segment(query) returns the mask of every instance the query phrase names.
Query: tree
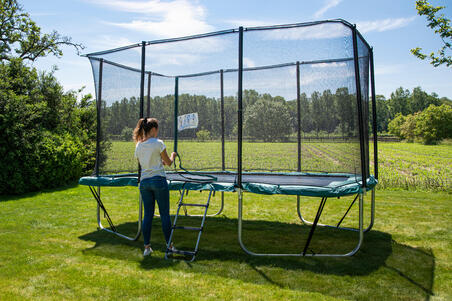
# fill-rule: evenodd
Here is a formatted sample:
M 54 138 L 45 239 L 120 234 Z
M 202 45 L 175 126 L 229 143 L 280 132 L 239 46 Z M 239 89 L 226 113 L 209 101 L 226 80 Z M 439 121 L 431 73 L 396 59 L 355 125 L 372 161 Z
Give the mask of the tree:
M 244 135 L 259 139 L 266 141 L 271 141 L 286 140 L 291 131 L 290 123 L 291 124 L 289 111 L 285 103 L 282 103 L 260 99 L 247 108 L 244 115 Z
M 444 44 L 438 51 L 436 55 L 433 51 L 428 55 L 421 53 L 422 49 L 419 47 L 411 49 L 411 53 L 420 59 L 424 60 L 428 57 L 430 58 L 430 62 L 433 66 L 437 67 L 445 63 L 447 67 L 452 66 L 452 56 L 446 54 L 446 51 L 450 51 L 452 48 L 452 28 L 450 25 L 450 19 L 446 18 L 444 14 L 438 15 L 436 14 L 445 7 L 443 6 L 434 7 L 426 0 L 416 0 L 416 8 L 419 16 L 426 16 L 428 22 L 427 26 L 434 30 L 435 34 L 439 34 Z
M 59 57 L 63 56 L 60 47 L 66 45 L 72 46 L 78 51 L 84 48 L 81 44 L 73 43 L 70 37 L 60 35 L 56 30 L 48 34 L 41 33 L 41 29 L 35 22 L 31 20 L 29 14 L 23 11 L 22 6 L 15 0 L 0 0 L 0 62 L 10 61 L 14 58 L 19 58 L 23 60 L 34 61 L 40 57 L 46 56 L 50 54 Z
M 391 97 L 388 104 L 391 116 L 394 118 L 399 112 L 403 115 L 405 115 L 409 114 L 410 110 L 409 105 L 409 99 L 411 95 L 409 90 L 408 89 L 404 89 L 400 86 L 395 92 L 391 93 Z
M 417 115 L 419 114 L 415 113 L 417 114 L 411 115 L 411 114 L 405 117 L 405 120 L 403 124 L 401 124 L 400 129 L 400 136 L 404 138 L 408 142 L 414 142 L 415 138 L 416 138 L 415 131 L 417 123 Z
M 448 105 L 444 104 L 440 106 L 431 105 L 424 111 L 417 115 L 416 126 L 414 130 L 414 134 L 420 139 L 422 143 L 427 144 L 435 144 L 444 139 L 448 138 L 452 138 L 452 107 Z
M 377 131 L 380 132 L 384 132 L 388 130 L 388 125 L 390 118 L 390 114 L 387 102 L 384 96 L 382 95 L 376 95 L 376 113 Z
M 419 87 L 415 87 L 409 99 L 409 110 L 411 114 L 413 114 L 422 111 L 428 107 L 432 104 L 436 105 L 440 105 L 440 101 L 437 96 L 436 94 L 429 95 Z
M 92 171 L 94 166 L 95 150 L 95 126 L 96 114 L 94 103 L 89 95 L 82 98 L 80 102 L 77 102 L 77 92 L 72 91 L 65 93 L 51 73 L 39 73 L 36 69 L 28 67 L 19 59 L 14 59 L 10 62 L 0 64 L 0 158 L 0 194 L 12 194 L 38 190 L 57 186 L 79 178 L 83 172 Z
M 388 130 L 390 134 L 397 136 L 403 139 L 404 137 L 401 132 L 401 127 L 404 123 L 406 119 L 406 116 L 405 116 L 400 113 L 398 113 L 394 119 L 389 122 L 388 126 Z

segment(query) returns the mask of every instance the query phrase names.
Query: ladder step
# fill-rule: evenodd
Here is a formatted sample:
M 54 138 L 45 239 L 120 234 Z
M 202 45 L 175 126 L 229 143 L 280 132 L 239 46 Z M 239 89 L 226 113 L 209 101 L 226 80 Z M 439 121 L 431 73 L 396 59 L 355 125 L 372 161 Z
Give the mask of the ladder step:
M 178 254 L 188 256 L 192 256 L 196 255 L 196 252 L 192 251 L 175 250 L 168 249 L 167 252 L 170 253 Z
M 187 206 L 202 207 L 207 207 L 207 205 L 205 204 L 195 204 L 185 203 L 181 203 L 180 206 Z
M 201 227 L 197 227 L 181 226 L 173 226 L 173 229 L 182 229 L 186 230 L 201 231 L 202 229 Z

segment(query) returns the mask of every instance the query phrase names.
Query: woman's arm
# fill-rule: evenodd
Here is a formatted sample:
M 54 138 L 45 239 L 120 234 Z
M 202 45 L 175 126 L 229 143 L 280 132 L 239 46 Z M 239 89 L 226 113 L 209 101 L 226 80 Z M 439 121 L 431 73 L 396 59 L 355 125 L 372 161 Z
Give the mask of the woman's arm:
M 160 156 L 161 154 L 162 161 L 164 165 L 168 165 L 169 166 L 173 163 L 176 156 L 176 153 L 174 152 L 171 153 L 171 157 L 168 157 L 168 155 L 166 149 L 165 149 L 161 152 Z

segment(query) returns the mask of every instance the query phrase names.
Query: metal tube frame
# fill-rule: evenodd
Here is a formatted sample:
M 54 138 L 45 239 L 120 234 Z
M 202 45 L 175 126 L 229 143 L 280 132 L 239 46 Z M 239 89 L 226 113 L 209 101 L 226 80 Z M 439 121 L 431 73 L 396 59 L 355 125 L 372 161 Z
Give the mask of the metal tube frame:
M 365 233 L 371 230 L 374 224 L 375 216 L 375 189 L 372 189 L 371 194 L 370 221 L 368 226 L 363 230 L 364 232 Z M 300 205 L 301 203 L 300 196 L 297 196 L 297 213 L 300 220 L 303 224 L 308 225 L 313 225 L 313 222 L 306 220 L 303 216 L 301 212 Z M 317 223 L 317 226 L 324 227 L 333 228 L 342 230 L 355 231 L 359 231 L 359 229 L 346 227 L 340 227 L 332 225 Z
M 142 201 L 141 196 L 140 194 L 139 201 L 139 208 L 138 223 L 138 227 L 137 232 L 135 236 L 128 236 L 104 227 L 102 224 L 100 215 L 101 209 L 99 203 L 97 203 L 97 220 L 98 228 L 99 230 L 103 230 L 107 232 L 112 233 L 118 236 L 128 240 L 131 241 L 137 241 L 141 235 L 142 217 L 143 212 L 142 207 Z M 97 194 L 100 200 L 101 196 L 100 191 L 101 191 L 100 187 L 97 187 Z
M 249 250 L 244 244 L 242 239 L 243 221 L 243 193 L 242 189 L 238 189 L 238 237 L 239 243 L 244 252 L 248 254 L 253 256 L 288 257 L 344 257 L 351 256 L 357 253 L 361 246 L 363 241 L 364 236 L 363 221 L 363 193 L 359 193 L 359 229 L 358 227 L 359 236 L 358 241 L 354 249 L 347 253 L 341 254 L 314 253 L 306 253 L 305 250 L 299 253 L 290 253 L 286 254 L 282 253 L 256 253 Z M 324 207 L 322 205 L 319 210 Z M 313 232 L 314 228 L 310 231 Z M 306 245 L 308 246 L 309 241 Z M 324 199 L 322 197 L 322 202 Z M 312 234 L 309 236 L 312 237 Z

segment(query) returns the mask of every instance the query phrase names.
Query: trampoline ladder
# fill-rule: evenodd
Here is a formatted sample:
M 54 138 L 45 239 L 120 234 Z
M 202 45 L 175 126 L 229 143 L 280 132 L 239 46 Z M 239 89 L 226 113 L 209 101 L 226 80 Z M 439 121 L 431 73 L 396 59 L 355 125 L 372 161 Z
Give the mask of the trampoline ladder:
M 185 187 L 181 194 L 173 224 L 169 240 L 165 254 L 165 259 L 168 259 L 168 256 L 175 254 L 186 256 L 191 256 L 190 262 L 194 261 L 198 251 L 201 236 L 204 226 L 211 197 L 213 192 L 213 188 L 211 185 L 207 201 L 205 204 L 191 203 L 184 203 L 183 200 L 186 191 Z M 198 231 L 197 241 L 196 242 L 195 249 L 192 251 L 172 249 L 169 248 L 171 245 L 174 234 L 175 229 L 180 230 Z M 182 207 L 186 208 L 187 206 L 196 207 L 203 207 L 205 208 L 200 227 L 184 226 L 177 226 L 177 221 Z

